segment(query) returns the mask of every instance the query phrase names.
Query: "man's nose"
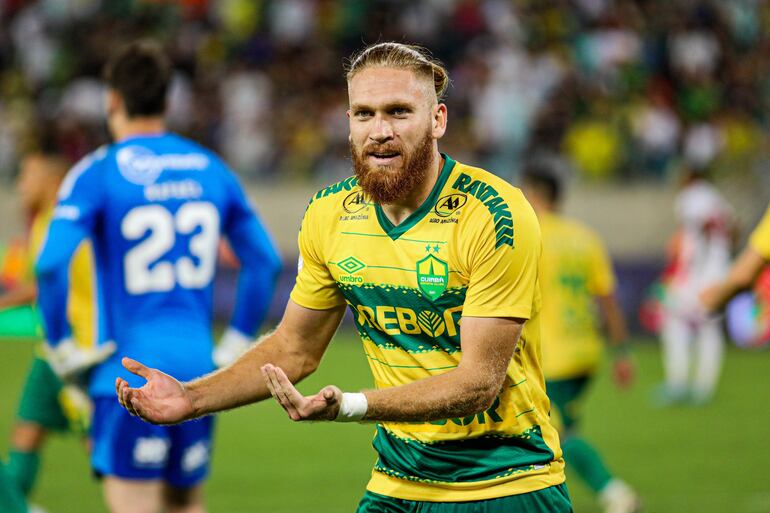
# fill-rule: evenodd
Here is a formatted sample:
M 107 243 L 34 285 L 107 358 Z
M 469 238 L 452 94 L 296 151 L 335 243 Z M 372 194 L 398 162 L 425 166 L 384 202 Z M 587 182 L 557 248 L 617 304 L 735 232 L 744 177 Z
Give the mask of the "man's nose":
M 392 139 L 394 134 L 392 124 L 386 119 L 379 115 L 376 115 L 374 121 L 374 125 L 369 136 L 374 142 L 382 143 Z

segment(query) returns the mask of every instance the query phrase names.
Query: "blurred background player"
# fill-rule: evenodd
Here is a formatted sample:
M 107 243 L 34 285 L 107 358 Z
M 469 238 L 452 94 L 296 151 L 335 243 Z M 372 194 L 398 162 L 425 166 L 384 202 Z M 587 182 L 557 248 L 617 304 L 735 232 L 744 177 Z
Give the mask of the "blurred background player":
M 25 495 L 29 495 L 36 481 L 40 460 L 39 454 L 48 432 L 53 431 L 62 432 L 70 430 L 85 435 L 90 414 L 90 402 L 80 387 L 71 383 L 64 385 L 42 354 L 35 356 L 28 373 L 19 403 L 17 420 L 12 432 L 8 463 L 6 469 L 9 478 Z M 26 218 L 31 220 L 28 238 L 29 269 L 31 274 L 33 261 L 43 245 L 53 213 L 58 188 L 69 167 L 67 161 L 44 145 L 41 149 L 26 156 L 22 162 L 17 182 L 17 190 Z M 95 297 L 93 278 L 94 266 L 90 243 L 84 240 L 78 248 L 69 266 L 70 284 L 67 313 L 72 329 L 72 338 L 83 351 L 94 350 L 96 337 L 95 328 Z M 0 295 L 0 308 L 4 309 L 34 304 L 38 291 L 32 278 L 27 282 Z M 109 353 L 102 350 L 101 356 L 106 357 Z
M 49 235 L 37 263 L 41 309 L 49 343 L 57 354 L 71 337 L 65 316 L 67 276 L 66 265 L 80 241 L 89 236 L 93 242 L 97 266 L 99 328 L 117 341 L 117 354 L 95 369 L 89 390 L 94 402 L 92 467 L 103 479 L 106 502 L 112 512 L 152 513 L 162 510 L 191 513 L 204 511 L 201 484 L 208 472 L 213 417 L 179 426 L 152 426 L 128 415 L 113 398 L 115 375 L 125 375 L 119 360 L 124 356 L 139 357 L 168 372 L 191 379 L 212 371 L 212 285 L 220 236 L 226 235 L 241 264 L 236 305 L 231 324 L 224 337 L 231 356 L 249 344 L 266 311 L 280 263 L 275 249 L 232 173 L 215 154 L 196 144 L 166 131 L 164 117 L 171 67 L 165 56 L 153 43 L 133 43 L 112 56 L 104 71 L 108 88 L 106 106 L 109 130 L 116 142 L 89 154 L 70 171 L 61 189 Z
M 712 284 L 702 291 L 699 298 L 703 307 L 707 313 L 715 313 L 724 307 L 728 300 L 735 296 L 738 292 L 750 288 L 755 282 L 770 260 L 770 205 L 763 217 L 751 234 L 748 243 L 731 267 L 728 274 L 722 281 Z
M 663 318 L 661 328 L 665 381 L 657 399 L 663 405 L 689 401 L 698 404 L 709 402 L 716 388 L 723 360 L 724 338 L 720 319 L 704 317 L 697 295 L 706 286 L 725 277 L 730 264 L 732 242 L 735 234 L 732 208 L 716 187 L 706 179 L 704 170 L 686 169 L 682 179 L 682 187 L 675 199 L 674 209 L 678 230 L 673 239 L 672 258 L 664 274 Z
M 2 461 L 0 461 L 0 510 L 4 513 L 28 513 L 31 509 L 27 505 L 21 492 L 14 481 L 9 475 Z
M 626 347 L 627 332 L 625 320 L 615 297 L 615 279 L 610 260 L 599 237 L 590 229 L 577 221 L 561 215 L 558 211 L 562 197 L 563 179 L 558 171 L 545 163 L 535 162 L 524 168 L 523 191 L 535 210 L 540 224 L 543 242 L 542 270 L 540 276 L 543 301 L 541 332 L 542 340 L 542 363 L 548 395 L 555 410 L 556 424 L 559 428 L 565 461 L 598 496 L 607 513 L 631 513 L 640 511 L 640 501 L 636 494 L 626 483 L 612 475 L 595 448 L 579 435 L 578 426 L 581 405 L 588 387 L 598 370 L 603 350 L 600 322 L 604 319 L 612 348 L 614 378 L 617 386 L 628 387 L 634 378 L 634 368 Z

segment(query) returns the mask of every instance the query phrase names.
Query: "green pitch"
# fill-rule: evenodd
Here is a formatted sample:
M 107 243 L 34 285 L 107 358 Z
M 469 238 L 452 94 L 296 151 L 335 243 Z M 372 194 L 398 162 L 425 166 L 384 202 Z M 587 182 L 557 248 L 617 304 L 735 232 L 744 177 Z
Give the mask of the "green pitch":
M 728 351 L 721 389 L 711 406 L 658 410 L 647 399 L 662 374 L 657 345 L 636 344 L 639 381 L 629 393 L 615 390 L 604 376 L 589 395 L 583 432 L 603 453 L 612 469 L 638 488 L 650 513 L 770 513 L 767 463 L 770 452 L 769 379 L 770 351 L 754 352 Z M 328 424 L 292 424 L 276 404 L 267 402 L 220 416 L 212 472 L 207 491 L 209 510 L 213 513 L 282 512 L 286 513 L 353 512 L 363 490 L 376 455 L 371 448 L 372 426 Z M 90 477 L 84 449 L 75 438 L 53 438 L 46 451 L 40 481 L 33 499 L 52 513 L 70 512 L 99 513 L 104 511 L 98 486 Z M 330 382 L 350 391 L 371 386 L 368 367 L 358 344 L 350 334 L 337 337 L 317 374 L 299 386 L 307 394 Z M 30 343 L 0 341 L 0 387 L 0 454 L 6 455 L 8 434 L 19 389 L 33 350 Z M 569 477 L 568 482 L 577 513 L 589 513 L 601 511 L 580 483 Z

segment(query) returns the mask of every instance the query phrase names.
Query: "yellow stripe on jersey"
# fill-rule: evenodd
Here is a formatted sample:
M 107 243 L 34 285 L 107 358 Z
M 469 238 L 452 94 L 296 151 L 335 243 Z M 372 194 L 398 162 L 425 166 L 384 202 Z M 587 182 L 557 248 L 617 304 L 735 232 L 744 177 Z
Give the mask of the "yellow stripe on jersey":
M 553 213 L 542 213 L 539 218 L 543 239 L 543 251 L 541 285 L 543 295 L 542 326 L 543 369 L 546 379 L 566 379 L 593 372 L 599 364 L 603 348 L 603 340 L 599 330 L 599 318 L 596 309 L 596 296 L 608 295 L 614 292 L 615 280 L 610 261 L 598 236 L 582 224 Z
M 758 226 L 753 231 L 750 237 L 749 245 L 766 260 L 770 260 L 770 206 L 769 206 Z
M 85 349 L 92 348 L 97 342 L 97 331 L 95 281 L 95 268 L 91 243 L 85 239 L 78 247 L 70 263 L 69 275 L 68 316 L 71 326 L 73 338 L 79 346 Z M 29 251 L 31 259 L 35 259 L 44 244 L 53 213 L 53 209 L 48 209 L 35 216 L 30 230 Z
M 346 303 L 352 311 L 377 388 L 397 386 L 453 370 L 461 359 L 460 328 L 463 317 L 514 317 L 528 319 L 507 374 L 505 386 L 490 409 L 468 417 L 423 423 L 379 423 L 374 443 L 379 455 L 368 489 L 373 492 L 404 499 L 448 502 L 485 499 L 528 492 L 563 482 L 564 478 L 558 435 L 549 422 L 549 406 L 540 365 L 540 300 L 538 270 L 541 248 L 540 231 L 535 215 L 519 190 L 485 171 L 446 159 L 434 189 L 421 207 L 398 226 L 393 226 L 378 205 L 368 203 L 353 177 L 320 191 L 310 202 L 299 235 L 301 264 L 291 299 L 299 305 L 315 309 L 328 309 Z

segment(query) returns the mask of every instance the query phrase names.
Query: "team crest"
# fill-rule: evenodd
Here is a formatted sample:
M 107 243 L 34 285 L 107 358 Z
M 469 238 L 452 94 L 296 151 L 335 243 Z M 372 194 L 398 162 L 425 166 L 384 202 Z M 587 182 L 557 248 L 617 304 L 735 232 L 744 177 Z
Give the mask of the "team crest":
M 438 298 L 446 289 L 448 285 L 448 264 L 431 254 L 417 262 L 416 271 L 418 284 L 419 288 L 424 295 L 431 300 Z

